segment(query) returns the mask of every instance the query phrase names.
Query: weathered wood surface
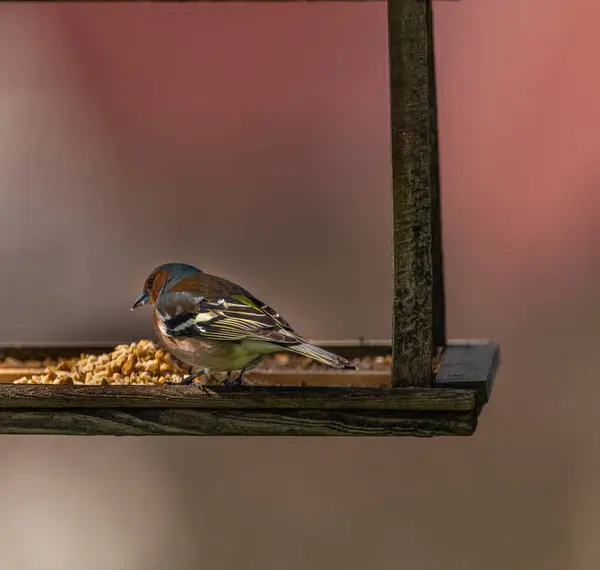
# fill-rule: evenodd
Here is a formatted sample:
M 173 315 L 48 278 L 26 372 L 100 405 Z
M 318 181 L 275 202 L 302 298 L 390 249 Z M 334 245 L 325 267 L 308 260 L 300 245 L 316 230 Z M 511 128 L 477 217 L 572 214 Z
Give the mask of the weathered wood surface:
M 435 389 L 353 388 L 277 387 L 240 387 L 236 388 L 210 387 L 216 394 L 211 396 L 205 394 L 195 386 L 157 385 L 135 386 L 106 385 L 101 386 L 27 385 L 8 384 L 0 386 L 0 409 L 15 408 L 43 409 L 48 408 L 162 408 L 225 409 L 321 409 L 325 410 L 344 409 L 387 410 L 462 411 L 476 409 L 476 394 L 471 390 Z
M 263 411 L 167 409 L 138 409 L 0 410 L 0 434 L 98 435 L 136 436 L 149 435 L 230 435 L 257 436 L 275 435 L 296 436 L 411 436 L 428 437 L 444 435 L 466 436 L 474 434 L 477 423 L 477 412 L 431 412 L 424 414 L 407 412 L 397 413 L 381 411 L 317 410 L 267 410 Z
M 434 68 L 431 0 L 388 0 L 390 96 L 391 114 L 391 151 L 393 182 L 393 244 L 394 266 L 393 329 L 393 383 L 398 386 L 430 386 L 433 380 L 432 364 L 438 349 L 445 345 L 445 314 L 442 267 L 440 196 L 439 184 L 435 77 Z
M 440 369 L 435 378 L 435 386 L 439 388 L 464 388 L 477 390 L 483 404 L 489 399 L 496 372 L 500 362 L 499 347 L 495 342 L 483 340 L 454 340 L 449 342 L 442 356 Z M 328 371 L 275 369 L 270 371 L 251 371 L 246 377 L 250 384 L 261 386 L 343 387 L 374 388 L 382 388 L 391 386 L 391 371 Z M 333 342 L 319 344 L 350 358 L 354 358 L 365 350 L 369 356 L 388 355 L 392 349 L 390 341 L 377 341 L 365 342 L 364 347 L 349 343 Z M 0 347 L 0 355 L 9 354 L 15 358 L 31 358 L 32 353 L 55 357 L 76 354 L 86 351 L 82 346 L 74 347 Z M 43 369 L 13 368 L 0 368 L 0 384 L 12 382 L 19 378 L 43 373 Z M 98 352 L 113 350 L 115 342 L 105 346 L 94 344 L 88 346 L 87 351 Z
M 476 429 L 478 412 L 489 396 L 499 359 L 498 344 L 487 341 L 451 341 L 444 352 L 434 388 L 406 388 L 282 386 L 228 388 L 212 387 L 217 396 L 205 396 L 197 387 L 164 385 L 152 386 L 81 386 L 0 384 L 0 433 L 18 433 L 96 435 L 353 435 L 402 436 L 470 435 Z M 357 375 L 363 380 L 370 376 L 391 380 L 390 372 L 332 372 L 331 376 Z M 312 372 L 292 371 L 284 373 L 287 378 L 295 375 L 310 384 Z M 371 349 L 389 354 L 389 342 L 371 343 Z M 32 347 L 13 352 L 13 358 L 23 357 Z M 113 344 L 91 349 L 100 352 L 110 349 Z M 348 346 L 348 356 L 352 356 L 352 348 Z M 36 347 L 42 352 L 48 348 Z
M 491 341 L 473 340 L 453 341 L 444 352 L 440 369 L 435 380 L 434 386 L 441 389 L 452 388 L 463 388 L 472 389 L 477 392 L 479 404 L 484 405 L 490 398 L 496 374 L 500 364 L 500 349 L 499 344 Z

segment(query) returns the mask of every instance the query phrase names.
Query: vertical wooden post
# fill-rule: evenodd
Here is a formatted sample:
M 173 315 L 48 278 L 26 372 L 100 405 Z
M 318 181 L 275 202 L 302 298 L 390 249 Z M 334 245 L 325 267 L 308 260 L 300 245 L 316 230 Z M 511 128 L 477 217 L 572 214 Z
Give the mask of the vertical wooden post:
M 389 62 L 390 78 L 391 130 L 391 148 L 393 179 L 393 236 L 394 246 L 393 351 L 392 382 L 394 386 L 431 386 L 433 379 L 433 363 L 437 350 L 445 346 L 445 315 L 438 164 L 437 123 L 431 0 L 388 0 Z

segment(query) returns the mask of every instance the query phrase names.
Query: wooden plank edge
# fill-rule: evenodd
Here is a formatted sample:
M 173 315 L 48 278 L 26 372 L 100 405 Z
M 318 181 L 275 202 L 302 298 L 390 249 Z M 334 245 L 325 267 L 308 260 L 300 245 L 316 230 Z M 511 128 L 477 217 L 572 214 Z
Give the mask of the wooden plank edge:
M 20 367 L 14 368 L 4 367 L 0 367 L 0 384 L 10 384 L 19 379 L 23 377 L 30 377 L 36 375 L 43 375 L 45 369 L 41 368 L 32 368 Z
M 449 411 L 468 411 L 477 409 L 477 396 L 475 391 L 466 389 L 370 388 L 300 387 L 286 387 L 274 386 L 266 387 L 244 386 L 235 388 L 213 387 L 214 396 L 205 395 L 197 386 L 155 385 L 122 386 L 118 385 L 88 386 L 6 384 L 0 386 L 0 410 L 15 409 L 56 409 L 85 408 L 89 409 L 124 408 L 178 408 L 219 410 L 284 409 L 344 410 Z
M 442 356 L 442 362 L 434 383 L 434 389 L 461 389 L 472 390 L 476 392 L 479 406 L 483 406 L 490 398 L 495 377 L 500 364 L 500 348 L 497 342 L 485 340 L 454 340 L 449 342 Z M 391 384 L 391 373 L 387 371 L 357 371 L 329 372 L 298 370 L 274 370 L 250 372 L 247 377 L 249 383 L 255 386 L 272 387 L 321 387 L 354 389 L 367 388 L 378 388 L 382 390 Z M 8 385 L 18 378 L 42 373 L 41 369 L 16 368 L 10 369 L 0 368 L 0 382 Z M 145 388 L 144 386 L 125 386 L 126 390 Z M 164 391 L 171 387 L 159 385 L 153 387 Z M 385 341 L 372 341 L 383 347 Z M 329 341 L 321 344 L 331 346 L 335 342 Z M 55 385 L 42 385 L 47 388 L 56 389 Z M 36 389 L 42 386 L 32 386 Z
M 261 410 L 251 411 L 231 410 L 139 409 L 94 409 L 0 410 L 0 434 L 93 435 L 134 436 L 158 435 L 223 436 L 374 436 L 378 437 L 397 436 L 427 437 L 442 436 L 469 436 L 475 432 L 477 425 L 477 412 L 398 412 L 331 410 Z
M 500 348 L 497 342 L 486 340 L 464 340 L 449 343 L 442 356 L 441 366 L 435 379 L 434 387 L 442 389 L 452 388 L 457 389 L 463 388 L 476 390 L 480 406 L 486 405 L 490 398 L 494 382 L 500 363 Z

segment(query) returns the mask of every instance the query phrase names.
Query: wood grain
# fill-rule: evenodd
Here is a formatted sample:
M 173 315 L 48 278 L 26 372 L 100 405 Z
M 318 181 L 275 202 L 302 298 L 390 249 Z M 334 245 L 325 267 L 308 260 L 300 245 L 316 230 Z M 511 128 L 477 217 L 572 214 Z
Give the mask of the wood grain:
M 435 386 L 441 388 L 465 388 L 478 390 L 483 403 L 489 399 L 496 372 L 500 362 L 499 347 L 496 342 L 484 340 L 451 340 L 442 355 L 441 366 L 435 380 Z M 391 370 L 374 371 L 370 370 L 354 371 L 278 369 L 263 371 L 251 371 L 246 376 L 248 383 L 255 386 L 358 387 L 382 388 L 391 386 Z M 0 368 L 0 383 L 11 383 L 18 378 L 44 373 L 41 368 Z M 350 358 L 361 354 L 361 347 L 356 345 L 342 344 L 335 344 L 331 342 L 319 344 Z M 368 356 L 381 356 L 390 355 L 392 344 L 388 341 L 374 341 L 370 344 L 366 343 L 369 348 Z M 9 347 L 12 358 L 23 358 L 31 356 L 31 348 L 25 347 L 21 350 Z M 115 346 L 111 344 L 101 350 L 110 352 Z M 96 353 L 99 349 L 98 345 L 91 345 L 90 349 Z M 58 351 L 53 357 L 63 356 L 58 348 L 52 348 Z M 76 354 L 86 351 L 78 346 Z M 45 352 L 47 358 L 49 348 L 39 348 Z M 7 348 L 0 346 L 0 355 Z M 66 351 L 72 353 L 74 347 L 70 347 Z
M 351 382 L 387 381 L 388 388 L 357 386 L 348 387 L 316 386 L 248 386 L 232 389 L 211 386 L 217 396 L 208 397 L 195 387 L 163 385 L 131 386 L 106 385 L 102 386 L 28 385 L 0 384 L 0 433 L 19 433 L 97 435 L 314 435 L 406 436 L 469 435 L 474 432 L 481 407 L 488 400 L 499 361 L 499 345 L 490 341 L 450 341 L 443 355 L 434 388 L 391 388 L 391 372 L 330 372 L 282 371 L 262 373 L 271 380 L 283 379 L 290 384 L 309 383 L 316 378 L 332 378 L 352 378 Z M 31 357 L 31 347 L 11 348 L 13 358 Z M 390 342 L 379 342 L 369 348 L 389 355 Z M 110 350 L 112 345 L 92 348 L 95 353 Z M 347 355 L 353 357 L 352 347 L 347 345 Z M 40 352 L 48 351 L 48 347 L 35 347 Z
M 436 99 L 431 0 L 388 0 L 389 57 L 391 122 L 391 144 L 393 183 L 393 233 L 394 273 L 393 322 L 393 384 L 399 386 L 431 386 L 433 379 L 432 364 L 438 349 L 445 346 L 445 317 L 438 159 Z
M 412 410 L 435 411 L 466 411 L 476 409 L 476 394 L 472 390 L 432 389 L 283 387 L 240 387 L 234 388 L 214 387 L 215 396 L 208 396 L 194 386 L 159 385 L 155 386 L 127 386 L 107 385 L 103 386 L 21 385 L 0 385 L 0 409 L 28 408 L 33 409 L 56 408 L 177 408 L 204 409 L 315 409 Z
M 39 375 L 43 373 L 43 368 L 14 368 L 2 367 L 0 370 L 0 384 L 5 384 L 12 383 L 17 380 L 23 377 L 30 377 L 35 375 Z
M 0 410 L 0 434 L 97 435 L 137 436 L 148 435 L 228 435 L 261 436 L 271 435 L 300 436 L 407 436 L 429 437 L 444 435 L 466 436 L 474 434 L 477 423 L 477 415 L 474 411 L 458 413 L 441 412 L 424 414 L 405 412 L 378 412 L 335 410 L 305 410 L 227 411 L 178 409 L 138 409 Z
M 480 405 L 484 405 L 490 398 L 496 374 L 500 364 L 500 348 L 498 344 L 492 341 L 474 340 L 452 341 L 444 352 L 440 369 L 435 380 L 434 386 L 438 388 L 463 388 L 472 389 L 477 392 Z

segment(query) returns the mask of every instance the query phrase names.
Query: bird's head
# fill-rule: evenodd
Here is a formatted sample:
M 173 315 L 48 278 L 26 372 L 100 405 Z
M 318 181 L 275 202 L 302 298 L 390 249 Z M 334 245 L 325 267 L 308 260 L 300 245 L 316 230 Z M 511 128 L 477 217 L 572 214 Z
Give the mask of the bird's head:
M 171 287 L 182 279 L 196 273 L 202 273 L 199 269 L 190 265 L 178 263 L 168 263 L 157 267 L 150 274 L 145 281 L 142 292 L 136 300 L 131 309 L 132 310 L 150 303 L 154 304 L 160 295 L 164 292 L 168 291 Z

